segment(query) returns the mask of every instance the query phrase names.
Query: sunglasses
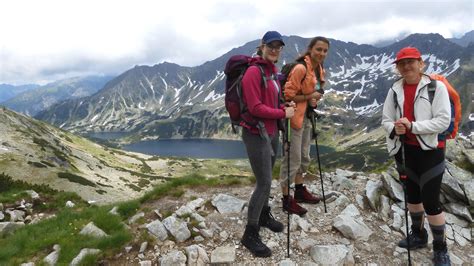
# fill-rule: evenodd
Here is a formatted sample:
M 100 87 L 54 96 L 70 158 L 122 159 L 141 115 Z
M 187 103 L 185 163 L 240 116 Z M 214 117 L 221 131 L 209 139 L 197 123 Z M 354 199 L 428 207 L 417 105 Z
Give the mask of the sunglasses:
M 266 47 L 272 51 L 277 52 L 281 51 L 283 48 L 283 46 L 281 45 L 277 45 L 265 44 Z

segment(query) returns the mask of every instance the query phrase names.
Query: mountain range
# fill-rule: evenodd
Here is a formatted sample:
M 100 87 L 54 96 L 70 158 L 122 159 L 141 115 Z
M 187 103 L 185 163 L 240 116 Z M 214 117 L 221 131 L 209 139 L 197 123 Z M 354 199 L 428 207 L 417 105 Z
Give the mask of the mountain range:
M 19 94 L 23 93 L 23 92 L 35 89 L 41 86 L 36 84 L 31 84 L 21 85 L 17 86 L 8 84 L 0 84 L 0 103 L 12 98 Z
M 16 111 L 21 112 L 30 116 L 34 116 L 39 112 L 48 108 L 56 103 L 69 99 L 81 98 L 91 95 L 101 89 L 105 84 L 107 82 L 113 78 L 112 76 L 88 76 L 84 77 L 77 77 L 56 81 L 42 86 L 34 85 L 32 89 L 20 91 L 18 88 L 10 88 L 10 92 L 16 92 L 17 94 L 12 97 L 10 97 L 4 101 L 0 101 L 0 104 Z
M 454 38 L 448 38 L 446 39 L 461 46 L 466 47 L 470 44 L 468 43 L 474 42 L 474 30 L 473 30 L 466 33 L 462 36 L 458 38 L 452 37 Z M 384 47 L 391 45 L 403 39 L 404 39 L 410 35 L 408 32 L 403 32 L 394 38 L 382 40 L 376 42 L 372 44 L 373 46 L 381 48 Z
M 466 33 L 460 38 L 450 38 L 449 40 L 464 47 L 467 47 L 469 44 L 470 43 L 474 42 L 474 30 Z
M 254 40 L 234 49 L 215 59 L 195 67 L 185 67 L 166 62 L 151 66 L 136 66 L 108 82 L 102 89 L 93 95 L 77 99 L 71 99 L 55 104 L 35 117 L 64 129 L 79 133 L 96 132 L 132 132 L 133 138 L 126 141 L 135 141 L 152 138 L 238 138 L 232 133 L 223 104 L 225 75 L 223 69 L 229 57 L 236 54 L 252 54 L 260 41 Z M 322 123 L 333 129 L 330 134 L 336 136 L 349 134 L 354 131 L 363 129 L 370 130 L 379 127 L 379 119 L 382 105 L 389 88 L 398 77 L 392 63 L 398 50 L 406 46 L 415 46 L 421 50 L 426 65 L 426 72 L 443 74 L 448 77 L 463 99 L 463 123 L 462 130 L 465 135 L 470 135 L 469 116 L 471 108 L 470 93 L 474 83 L 474 43 L 464 47 L 446 39 L 438 34 L 413 34 L 402 40 L 381 48 L 369 45 L 346 42 L 331 39 L 330 51 L 325 62 L 327 73 L 326 95 L 321 106 L 323 111 L 329 114 Z M 286 47 L 282 52 L 279 66 L 292 60 L 305 51 L 309 39 L 296 36 L 284 36 Z

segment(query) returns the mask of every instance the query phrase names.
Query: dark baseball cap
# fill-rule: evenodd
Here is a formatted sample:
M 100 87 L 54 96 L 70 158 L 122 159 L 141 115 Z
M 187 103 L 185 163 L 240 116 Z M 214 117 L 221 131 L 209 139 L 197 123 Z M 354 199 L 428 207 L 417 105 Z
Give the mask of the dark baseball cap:
M 282 39 L 282 35 L 279 32 L 275 31 L 267 31 L 262 38 L 262 43 L 264 44 L 268 44 L 274 41 L 279 41 L 283 44 L 281 45 L 285 45 L 285 44 Z

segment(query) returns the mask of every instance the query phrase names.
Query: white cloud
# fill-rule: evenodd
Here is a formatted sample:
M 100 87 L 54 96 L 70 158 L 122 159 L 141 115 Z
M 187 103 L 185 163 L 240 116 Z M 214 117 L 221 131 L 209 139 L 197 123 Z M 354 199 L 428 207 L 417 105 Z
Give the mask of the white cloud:
M 0 82 L 18 84 L 32 82 L 43 82 L 69 76 L 95 73 L 118 74 L 136 65 L 151 65 L 165 61 L 191 66 L 213 59 L 233 48 L 260 37 L 266 30 L 275 29 L 286 35 L 299 35 L 305 37 L 323 35 L 331 38 L 359 43 L 370 43 L 397 37 L 404 33 L 420 33 L 437 32 L 446 37 L 458 37 L 474 28 L 474 2 L 470 0 L 442 0 L 422 1 L 410 0 L 388 1 L 382 0 L 340 1 L 286 1 L 282 0 L 266 1 L 202 1 L 102 0 L 67 0 L 20 0 L 16 1 L 1 1 L 0 6 Z

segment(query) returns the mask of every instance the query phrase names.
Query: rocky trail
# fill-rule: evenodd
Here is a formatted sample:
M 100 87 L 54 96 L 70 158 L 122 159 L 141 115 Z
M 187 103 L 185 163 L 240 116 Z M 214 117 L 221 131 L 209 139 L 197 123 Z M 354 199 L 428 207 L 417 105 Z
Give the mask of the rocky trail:
M 287 265 L 344 264 L 359 264 L 374 263 L 378 265 L 401 265 L 407 263 L 407 251 L 397 247 L 396 243 L 403 238 L 405 229 L 403 203 L 396 198 L 402 196 L 401 187 L 389 173 L 367 175 L 342 170 L 327 174 L 325 185 L 327 200 L 327 213 L 324 213 L 323 202 L 315 205 L 304 204 L 309 212 L 303 217 L 291 215 L 290 226 L 290 259 L 287 258 L 287 231 L 275 233 L 265 228 L 261 229 L 261 238 L 273 250 L 271 258 L 255 258 L 240 242 L 246 223 L 246 205 L 253 186 L 223 187 L 208 189 L 201 187 L 187 191 L 185 195 L 177 199 L 169 197 L 147 204 L 148 213 L 143 213 L 145 220 L 142 224 L 133 222 L 134 218 L 129 221 L 131 229 L 137 237 L 145 231 L 158 238 L 151 242 L 135 242 L 113 257 L 103 260 L 105 264 L 172 265 L 190 263 L 220 263 L 260 265 L 278 264 Z M 469 212 L 461 214 L 458 209 L 447 212 L 447 237 L 452 263 L 456 265 L 474 263 L 474 252 L 472 246 L 472 219 Z M 288 215 L 282 211 L 278 181 L 273 181 L 270 204 L 274 216 L 286 225 Z M 416 264 L 431 264 L 431 243 L 428 248 L 411 252 L 412 262 Z M 308 188 L 315 193 L 320 194 L 320 180 L 310 182 Z M 166 229 L 162 232 L 151 224 L 161 221 Z M 164 213 L 173 213 L 170 217 L 176 217 L 169 221 L 163 217 Z
M 199 265 L 210 264 L 251 265 L 358 265 L 362 264 L 381 265 L 407 265 L 407 251 L 396 246 L 405 235 L 405 217 L 402 188 L 395 169 L 391 167 L 387 171 L 370 174 L 339 169 L 334 172 L 323 172 L 327 209 L 325 214 L 323 202 L 314 205 L 304 204 L 309 213 L 302 217 L 290 215 L 290 257 L 287 259 L 287 214 L 282 211 L 279 182 L 275 179 L 272 183 L 270 205 L 274 217 L 285 224 L 285 232 L 275 233 L 265 228 L 260 231 L 261 239 L 273 250 L 270 258 L 255 258 L 240 242 L 246 223 L 248 200 L 253 190 L 253 185 L 214 186 L 210 187 L 198 186 L 187 189 L 178 197 L 169 196 L 143 203 L 129 219 L 124 221 L 124 225 L 132 234 L 132 239 L 117 252 L 97 249 L 83 249 L 71 264 L 76 265 L 86 254 L 98 254 L 99 265 Z M 462 169 L 448 161 L 442 185 L 441 201 L 445 210 L 447 223 L 446 232 L 449 253 L 453 265 L 474 265 L 474 250 L 472 244 L 473 231 L 474 181 L 472 173 Z M 42 195 L 29 190 L 30 199 L 23 200 L 17 204 L 0 205 L 0 235 L 13 231 L 17 228 L 42 220 L 55 214 L 42 214 L 34 209 Z M 428 248 L 411 252 L 413 265 L 430 265 L 432 254 L 430 233 Z M 81 229 L 81 233 L 99 238 L 108 236 L 91 222 Z M 307 188 L 315 194 L 321 195 L 321 184 L 319 179 L 305 181 Z M 61 248 L 55 245 L 54 251 L 41 260 L 54 266 Z M 72 207 L 74 203 L 68 202 L 66 207 Z M 116 207 L 109 211 L 116 215 Z M 426 219 L 425 228 L 430 232 Z

